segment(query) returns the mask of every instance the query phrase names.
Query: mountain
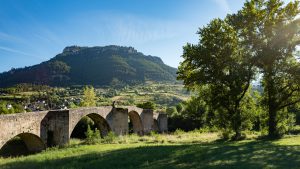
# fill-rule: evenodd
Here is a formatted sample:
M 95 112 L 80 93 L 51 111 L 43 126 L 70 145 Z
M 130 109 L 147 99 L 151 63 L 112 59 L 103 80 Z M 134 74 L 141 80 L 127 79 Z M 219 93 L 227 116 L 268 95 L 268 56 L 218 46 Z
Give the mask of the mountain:
M 98 47 L 89 47 L 69 46 L 64 49 L 63 52 L 48 61 L 40 63 L 40 64 L 28 67 L 15 69 L 0 74 L 0 87 L 6 87 L 22 83 L 40 84 L 54 86 L 83 85 L 90 85 L 101 86 L 110 85 L 113 83 L 122 83 L 126 84 L 137 83 L 142 83 L 149 80 L 152 81 L 162 82 L 169 81 L 175 81 L 177 69 L 171 67 L 164 64 L 162 60 L 158 57 L 152 56 L 147 56 L 131 47 L 112 46 Z

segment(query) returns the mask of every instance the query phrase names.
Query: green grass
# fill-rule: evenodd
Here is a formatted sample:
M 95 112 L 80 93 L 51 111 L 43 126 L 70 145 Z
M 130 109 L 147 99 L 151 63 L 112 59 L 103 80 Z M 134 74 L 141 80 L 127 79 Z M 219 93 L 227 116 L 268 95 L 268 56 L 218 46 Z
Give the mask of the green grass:
M 251 139 L 237 142 L 222 141 L 218 140 L 218 134 L 214 133 L 199 133 L 193 132 L 191 133 L 182 133 L 175 135 L 160 135 L 154 134 L 150 136 L 139 137 L 134 135 L 130 136 L 122 137 L 116 140 L 114 144 L 81 145 L 81 141 L 77 140 L 73 140 L 69 146 L 64 148 L 52 148 L 38 154 L 22 157 L 0 159 L 0 168 L 5 169 L 9 168 L 48 169 L 56 168 L 75 169 L 124 168 L 159 168 L 163 169 L 170 168 L 240 168 L 300 168 L 300 136 L 289 136 L 279 140 L 274 141 L 262 140 L 255 140 Z

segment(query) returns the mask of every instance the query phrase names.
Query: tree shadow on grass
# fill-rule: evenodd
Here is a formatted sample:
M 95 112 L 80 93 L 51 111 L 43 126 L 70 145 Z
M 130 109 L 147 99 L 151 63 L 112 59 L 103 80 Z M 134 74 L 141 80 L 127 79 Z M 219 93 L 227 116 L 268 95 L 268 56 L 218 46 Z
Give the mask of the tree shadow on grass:
M 107 152 L 92 153 L 79 156 L 50 160 L 38 161 L 21 161 L 13 162 L 0 166 L 0 168 L 26 168 L 30 169 L 39 168 L 51 169 L 56 168 L 79 169 L 97 169 L 102 168 L 106 169 L 110 168 L 155 168 L 164 169 L 168 168 L 172 169 L 179 168 L 244 168 L 300 168 L 300 146 L 283 146 L 275 145 L 270 142 L 264 141 L 254 141 L 256 142 L 234 143 L 227 143 L 221 142 L 202 144 L 176 145 L 140 146 L 142 147 L 124 149 Z

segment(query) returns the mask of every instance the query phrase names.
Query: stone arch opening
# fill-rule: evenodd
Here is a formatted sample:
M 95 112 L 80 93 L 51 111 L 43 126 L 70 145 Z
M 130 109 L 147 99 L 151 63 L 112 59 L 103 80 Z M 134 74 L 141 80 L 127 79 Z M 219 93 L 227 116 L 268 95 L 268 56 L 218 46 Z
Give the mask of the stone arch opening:
M 27 155 L 36 153 L 40 152 L 46 148 L 46 146 L 42 139 L 38 136 L 34 134 L 30 133 L 22 133 L 14 137 L 7 141 L 5 145 L 0 149 L 0 156 L 5 157 L 11 157 L 9 156 L 15 157 L 13 156 Z
M 81 118 L 77 123 L 71 133 L 71 138 L 77 138 L 82 139 L 86 138 L 85 133 L 87 130 L 88 125 L 90 125 L 91 129 L 94 130 L 97 128 L 100 132 L 101 136 L 102 137 L 106 136 L 111 130 L 111 129 L 107 121 L 100 115 L 95 113 L 91 113 Z
M 144 134 L 143 132 L 143 128 L 142 121 L 139 115 L 136 111 L 131 111 L 128 113 L 129 119 L 129 133 L 135 133 L 139 135 L 143 135 Z

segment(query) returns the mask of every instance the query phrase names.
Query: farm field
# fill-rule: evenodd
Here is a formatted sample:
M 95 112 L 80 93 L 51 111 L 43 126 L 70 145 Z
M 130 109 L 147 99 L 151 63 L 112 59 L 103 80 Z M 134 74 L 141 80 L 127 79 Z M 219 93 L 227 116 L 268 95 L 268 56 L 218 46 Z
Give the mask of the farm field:
M 163 169 L 168 168 L 258 168 L 299 168 L 300 164 L 300 135 L 290 135 L 276 141 L 255 139 L 255 136 L 243 141 L 221 141 L 218 133 L 210 133 L 190 132 L 188 133 L 181 133 L 166 135 L 153 134 L 149 136 L 145 136 L 141 137 L 134 135 L 119 137 L 114 139 L 109 143 L 101 143 L 93 145 L 85 145 L 79 140 L 72 140 L 69 146 L 61 148 L 51 148 L 37 154 L 27 156 L 4 158 L 0 158 L 0 169 L 19 168 L 41 168 L 45 169 L 56 168 L 80 169 L 85 168 L 93 169 L 104 168 L 159 168 Z

